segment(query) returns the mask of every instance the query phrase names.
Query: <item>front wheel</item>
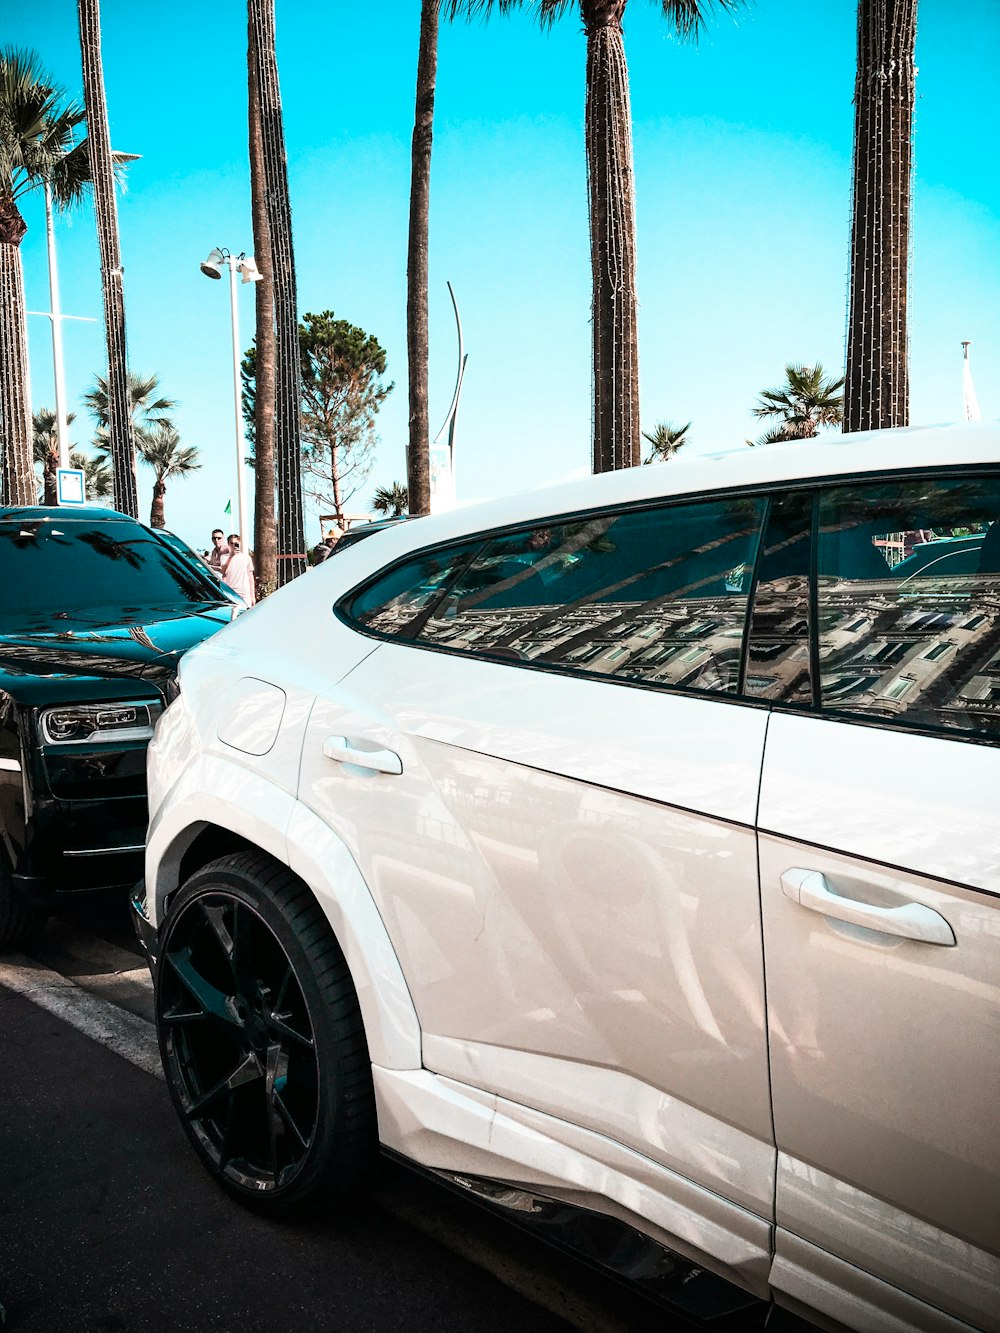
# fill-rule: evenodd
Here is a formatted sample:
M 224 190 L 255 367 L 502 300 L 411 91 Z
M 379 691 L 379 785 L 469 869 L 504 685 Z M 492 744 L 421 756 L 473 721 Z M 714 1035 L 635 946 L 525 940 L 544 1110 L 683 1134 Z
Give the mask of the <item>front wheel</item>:
M 156 992 L 156 1018 L 163 1067 L 174 1104 L 197 1153 L 213 1177 L 243 1203 L 287 1217 L 313 1212 L 352 1194 L 364 1184 L 375 1158 L 377 1136 L 371 1068 L 356 994 L 344 957 L 314 897 L 291 873 L 262 854 L 240 852 L 210 863 L 185 883 L 171 905 L 162 930 Z

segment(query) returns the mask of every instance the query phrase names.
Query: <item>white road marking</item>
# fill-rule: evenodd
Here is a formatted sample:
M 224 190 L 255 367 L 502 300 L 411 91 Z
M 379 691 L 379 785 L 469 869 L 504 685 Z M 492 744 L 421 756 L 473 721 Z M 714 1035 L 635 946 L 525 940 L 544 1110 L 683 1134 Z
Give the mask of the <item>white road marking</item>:
M 163 1076 L 155 1030 L 152 1024 L 98 997 L 83 987 L 23 955 L 12 955 L 0 964 L 0 984 L 56 1016 L 142 1070 L 162 1080 Z

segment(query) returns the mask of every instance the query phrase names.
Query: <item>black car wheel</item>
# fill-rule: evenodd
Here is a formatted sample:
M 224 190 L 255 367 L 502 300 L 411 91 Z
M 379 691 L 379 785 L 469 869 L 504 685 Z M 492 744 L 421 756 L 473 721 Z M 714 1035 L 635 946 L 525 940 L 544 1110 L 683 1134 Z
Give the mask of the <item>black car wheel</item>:
M 273 1213 L 296 1215 L 315 1211 L 356 1191 L 364 1182 L 374 1160 L 377 1141 L 371 1068 L 356 994 L 344 957 L 314 897 L 287 869 L 256 853 L 237 853 L 214 861 L 191 878 L 172 902 L 162 930 L 156 992 L 156 1017 L 162 1060 L 170 1092 L 185 1129 L 208 1171 L 240 1201 Z

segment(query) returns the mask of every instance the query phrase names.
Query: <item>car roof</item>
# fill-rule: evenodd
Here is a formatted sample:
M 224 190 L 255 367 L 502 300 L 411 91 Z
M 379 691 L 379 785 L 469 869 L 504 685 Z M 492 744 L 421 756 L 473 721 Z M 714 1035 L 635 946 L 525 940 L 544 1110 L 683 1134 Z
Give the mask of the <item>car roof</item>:
M 399 553 L 486 530 L 599 508 L 729 490 L 852 476 L 966 465 L 1000 464 L 1000 422 L 979 422 L 848 434 L 832 433 L 809 440 L 791 441 L 710 453 L 678 455 L 666 463 L 634 467 L 581 478 L 462 507 L 397 526 L 380 540 L 381 558 L 386 558 L 394 542 Z
M 20 521 L 39 521 L 47 519 L 57 519 L 61 522 L 88 521 L 113 521 L 141 522 L 122 513 L 99 506 L 84 505 L 79 507 L 57 506 L 0 506 L 0 520 L 9 519 Z

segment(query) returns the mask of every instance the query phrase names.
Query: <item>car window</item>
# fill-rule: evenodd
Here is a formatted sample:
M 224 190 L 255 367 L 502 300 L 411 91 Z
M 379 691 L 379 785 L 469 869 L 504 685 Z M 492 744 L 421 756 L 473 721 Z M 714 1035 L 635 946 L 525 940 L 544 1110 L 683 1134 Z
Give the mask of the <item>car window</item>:
M 744 690 L 749 696 L 779 702 L 809 705 L 813 702 L 809 644 L 809 598 L 812 498 L 807 492 L 778 495 L 772 503 L 758 564 L 757 581 L 748 640 L 748 655 Z
M 926 479 L 831 490 L 820 497 L 817 594 L 822 707 L 870 717 L 1000 736 L 1000 478 Z
M 123 521 L 4 520 L 0 525 L 0 613 L 5 623 L 42 620 L 68 612 L 168 608 L 192 602 L 224 602 L 209 574 L 202 575 L 141 526 Z
M 467 565 L 484 543 L 479 540 L 440 551 L 424 553 L 393 567 L 354 597 L 349 605 L 349 614 L 364 627 L 377 633 L 411 639 L 418 631 L 426 612 Z
M 673 505 L 622 514 L 600 514 L 560 523 L 540 524 L 505 533 L 437 559 L 433 572 L 417 564 L 421 580 L 401 595 L 410 616 L 401 636 L 453 651 L 655 684 L 732 693 L 737 687 L 747 601 L 764 506 L 761 500 L 737 499 Z M 383 590 L 391 595 L 377 610 L 372 603 L 382 590 L 373 586 L 354 603 L 353 612 L 373 627 L 384 629 L 388 617 L 398 615 L 402 598 L 388 582 Z

